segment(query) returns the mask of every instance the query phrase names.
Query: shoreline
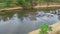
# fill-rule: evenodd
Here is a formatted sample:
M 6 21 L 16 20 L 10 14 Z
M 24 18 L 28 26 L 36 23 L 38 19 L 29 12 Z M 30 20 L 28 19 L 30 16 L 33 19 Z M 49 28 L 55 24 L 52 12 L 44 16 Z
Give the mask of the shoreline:
M 52 25 L 49 25 L 52 27 L 52 31 L 48 31 L 49 34 L 56 34 L 60 32 L 60 22 L 58 22 Z M 40 30 L 41 29 L 37 29 L 37 30 L 32 31 L 27 34 L 38 34 Z
M 35 9 L 44 9 L 49 8 L 53 9 L 60 8 L 60 5 L 47 5 L 49 6 L 45 5 L 40 5 L 42 6 L 38 5 L 33 7 Z M 13 10 L 20 9 L 24 9 L 21 7 L 14 7 L 12 8 L 8 8 L 0 9 L 0 11 L 7 10 Z
M 7 10 L 11 10 L 22 9 L 22 7 L 15 7 L 11 8 L 8 8 L 0 9 L 0 11 Z

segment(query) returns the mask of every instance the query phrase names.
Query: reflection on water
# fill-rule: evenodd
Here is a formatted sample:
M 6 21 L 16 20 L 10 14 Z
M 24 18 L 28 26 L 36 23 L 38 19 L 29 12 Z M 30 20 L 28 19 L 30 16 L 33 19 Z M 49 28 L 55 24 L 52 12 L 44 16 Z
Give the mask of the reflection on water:
M 8 13 L 4 15 L 1 15 L 0 18 L 0 34 L 29 34 L 27 33 L 38 28 L 41 23 L 45 23 L 50 25 L 51 24 L 55 23 L 59 21 L 58 16 L 59 15 L 48 13 L 46 13 L 42 11 L 38 11 L 34 12 L 35 11 L 31 12 L 26 11 L 28 12 L 21 11 L 23 12 L 19 11 L 17 12 L 8 14 Z

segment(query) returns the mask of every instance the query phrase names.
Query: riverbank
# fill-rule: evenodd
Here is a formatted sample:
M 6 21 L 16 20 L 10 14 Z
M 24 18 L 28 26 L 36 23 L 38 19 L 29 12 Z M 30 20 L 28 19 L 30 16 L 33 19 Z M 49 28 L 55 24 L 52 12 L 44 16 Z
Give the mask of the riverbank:
M 60 5 L 47 5 L 49 6 L 45 5 L 40 5 L 42 6 L 38 5 L 33 7 L 35 9 L 47 9 L 47 8 L 51 9 L 55 9 L 60 8 Z M 16 7 L 8 8 L 0 9 L 0 11 L 7 10 L 14 10 L 19 9 L 23 9 L 23 8 L 19 6 L 20 7 Z
M 22 9 L 22 7 L 15 7 L 11 8 L 8 8 L 0 9 L 0 11 L 7 10 L 11 10 Z
M 33 7 L 35 8 L 40 9 L 60 9 L 60 2 L 47 2 L 49 3 L 45 2 L 40 2 L 42 3 L 38 3 L 37 6 Z
M 52 30 L 53 31 L 49 31 L 49 34 L 60 34 L 60 22 L 56 23 L 52 25 L 51 24 Z M 27 33 L 30 34 L 38 34 L 40 30 L 41 29 L 36 29 L 38 30 L 35 30 L 31 32 Z

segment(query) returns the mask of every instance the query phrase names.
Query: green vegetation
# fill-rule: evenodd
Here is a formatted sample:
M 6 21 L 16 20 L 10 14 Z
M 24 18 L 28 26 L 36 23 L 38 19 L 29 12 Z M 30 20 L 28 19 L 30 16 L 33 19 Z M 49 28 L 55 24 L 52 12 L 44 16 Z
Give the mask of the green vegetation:
M 21 6 L 27 8 L 27 7 L 32 8 L 36 3 L 45 2 L 60 2 L 60 0 L 0 0 L 0 8 L 12 7 L 17 6 Z
M 31 5 L 31 0 L 18 0 L 18 4 L 24 8 L 30 7 Z
M 48 34 L 47 30 L 48 31 L 51 30 L 51 26 L 50 28 L 47 24 L 43 24 L 40 26 L 41 32 L 40 30 L 39 34 Z
M 60 0 L 37 0 L 40 2 L 60 2 Z
M 0 15 L 5 14 L 5 12 L 0 12 Z

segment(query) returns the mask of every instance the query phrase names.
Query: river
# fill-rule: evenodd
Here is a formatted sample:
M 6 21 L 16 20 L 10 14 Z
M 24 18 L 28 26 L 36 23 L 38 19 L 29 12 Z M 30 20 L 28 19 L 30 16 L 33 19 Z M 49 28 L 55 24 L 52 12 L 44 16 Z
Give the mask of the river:
M 49 25 L 53 24 L 60 21 L 59 18 L 60 17 L 56 14 L 51 14 L 50 11 L 46 11 L 38 10 L 17 10 L 15 11 L 6 11 L 5 14 L 0 14 L 0 34 L 27 34 L 32 31 L 39 28 L 39 26 L 43 23 L 45 23 Z M 51 11 L 52 11 L 52 10 L 51 9 Z

